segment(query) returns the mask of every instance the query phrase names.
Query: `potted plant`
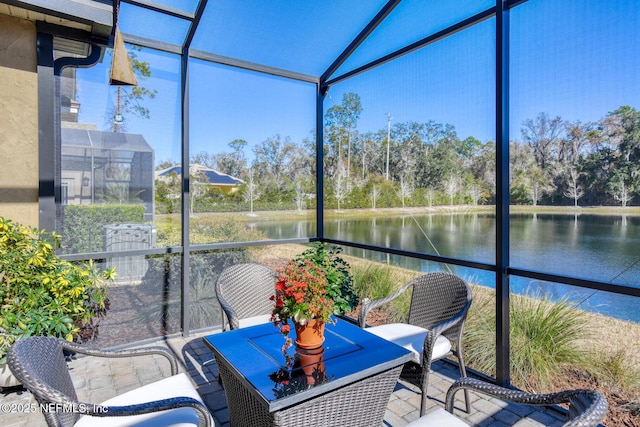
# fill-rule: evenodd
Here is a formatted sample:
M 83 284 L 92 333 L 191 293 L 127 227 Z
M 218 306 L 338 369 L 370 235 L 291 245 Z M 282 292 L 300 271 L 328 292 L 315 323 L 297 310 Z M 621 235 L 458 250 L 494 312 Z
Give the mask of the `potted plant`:
M 60 235 L 28 227 L 0 216 L 0 371 L 11 374 L 6 365 L 6 352 L 16 340 L 29 336 L 53 336 L 76 342 L 84 342 L 96 337 L 98 333 L 99 319 L 105 316 L 108 308 L 108 291 L 105 282 L 114 279 L 115 273 L 113 268 L 100 272 L 91 262 L 75 263 L 60 259 L 54 252 L 60 243 Z M 10 375 L 6 379 L 0 379 L 0 388 L 18 384 Z
M 325 243 L 315 242 L 310 245 L 311 247 L 294 258 L 294 261 L 299 264 L 307 260 L 309 260 L 323 271 L 324 275 L 327 280 L 327 296 L 334 302 L 334 315 L 338 316 L 343 315 L 357 306 L 359 301 L 358 297 L 353 286 L 353 278 L 350 272 L 350 265 L 340 256 L 341 248 L 336 246 L 330 246 Z
M 339 248 L 329 248 L 323 243 L 315 243 L 312 247 L 291 260 L 278 271 L 275 293 L 271 298 L 274 302 L 274 306 L 271 319 L 285 337 L 283 352 L 292 344 L 289 334 L 291 327 L 288 322 L 290 318 L 296 329 L 296 345 L 300 348 L 316 348 L 321 346 L 324 339 L 324 325 L 328 322 L 333 322 L 332 315 L 340 316 L 357 305 L 358 299 L 352 285 L 353 281 L 349 272 L 347 263 L 339 255 Z

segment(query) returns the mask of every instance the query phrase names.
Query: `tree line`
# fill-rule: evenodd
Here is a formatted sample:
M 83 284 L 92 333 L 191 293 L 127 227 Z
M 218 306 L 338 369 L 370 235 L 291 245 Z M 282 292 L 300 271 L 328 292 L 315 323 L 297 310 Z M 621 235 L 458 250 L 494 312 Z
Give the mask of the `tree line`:
M 356 128 L 363 108 L 358 94 L 346 93 L 340 103 L 326 110 L 323 135 L 325 207 L 334 209 L 424 206 L 468 204 L 493 204 L 495 200 L 495 141 L 482 142 L 473 137 L 459 138 L 453 125 L 429 121 L 421 123 L 412 121 L 392 123 L 389 115 L 386 127 L 377 131 L 361 132 Z M 510 141 L 510 203 L 524 205 L 625 206 L 638 204 L 640 187 L 640 112 L 629 106 L 622 106 L 596 122 L 569 121 L 543 113 L 522 123 L 520 140 Z M 253 147 L 253 157 L 249 161 L 244 140 L 231 140 L 228 151 L 215 154 L 202 152 L 192 156 L 191 161 L 240 178 L 245 182 L 237 193 L 226 194 L 206 186 L 203 177 L 192 176 L 194 211 L 235 210 L 242 204 L 242 210 L 265 209 L 300 209 L 315 207 L 315 139 L 313 135 L 299 142 L 276 134 Z M 166 210 L 179 189 L 165 180 L 156 184 L 156 201 L 161 211 Z M 168 167 L 166 161 L 159 168 Z

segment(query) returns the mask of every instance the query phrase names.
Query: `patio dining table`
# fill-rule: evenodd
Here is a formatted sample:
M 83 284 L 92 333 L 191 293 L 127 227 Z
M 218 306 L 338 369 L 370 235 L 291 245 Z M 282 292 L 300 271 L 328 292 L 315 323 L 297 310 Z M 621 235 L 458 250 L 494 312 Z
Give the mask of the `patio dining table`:
M 339 320 L 334 324 L 326 324 L 324 345 L 317 349 L 300 349 L 294 346 L 283 352 L 284 338 L 272 323 L 264 324 L 206 336 L 202 340 L 213 350 L 227 398 L 230 424 L 233 427 L 262 426 L 380 426 L 383 422 L 385 410 L 403 366 L 411 357 L 410 351 L 378 337 L 344 320 Z M 295 340 L 293 328 L 290 336 Z

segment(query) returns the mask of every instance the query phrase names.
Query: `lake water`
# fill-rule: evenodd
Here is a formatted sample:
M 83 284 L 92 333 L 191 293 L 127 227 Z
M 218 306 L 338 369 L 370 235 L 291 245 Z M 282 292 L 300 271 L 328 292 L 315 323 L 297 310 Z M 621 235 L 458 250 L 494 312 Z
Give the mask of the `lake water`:
M 516 214 L 511 216 L 511 267 L 535 270 L 636 287 L 640 287 L 640 216 L 605 215 Z M 325 222 L 325 237 L 458 258 L 492 264 L 495 259 L 495 216 L 487 214 L 429 214 L 369 217 L 360 219 L 333 219 Z M 559 284 L 511 277 L 512 292 L 543 292 L 554 299 L 566 297 L 584 309 L 627 320 L 640 322 L 640 312 L 637 298 Z M 378 253 L 344 247 L 345 253 L 424 272 L 449 270 L 473 282 L 490 287 L 495 287 L 495 274 L 491 272 Z M 254 226 L 275 239 L 305 237 L 315 235 L 315 221 L 289 221 L 255 222 Z

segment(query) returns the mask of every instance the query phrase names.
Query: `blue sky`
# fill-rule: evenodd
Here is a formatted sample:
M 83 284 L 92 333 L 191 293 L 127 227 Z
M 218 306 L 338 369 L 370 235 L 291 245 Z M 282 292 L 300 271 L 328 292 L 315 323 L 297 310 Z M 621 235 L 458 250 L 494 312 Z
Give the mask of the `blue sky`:
M 593 0 L 531 0 L 511 11 L 511 78 L 510 95 L 511 139 L 519 139 L 521 122 L 542 112 L 569 120 L 595 121 L 622 105 L 640 106 L 640 14 L 635 1 L 608 2 Z M 495 21 L 491 19 L 422 49 L 332 87 L 325 102 L 325 108 L 341 103 L 342 93 L 353 92 L 360 94 L 363 110 L 358 126 L 361 132 L 386 129 L 388 111 L 393 116 L 393 123 L 410 121 L 454 124 L 460 138 L 473 136 L 482 141 L 494 140 Z M 246 139 L 251 147 L 277 134 L 299 141 L 310 136 L 315 124 L 315 89 L 313 85 L 222 66 L 192 59 L 190 73 L 191 153 L 206 151 L 213 153 L 228 150 L 227 143 L 237 138 Z M 151 113 L 151 121 L 128 116 L 128 132 L 143 134 L 156 151 L 156 161 L 180 159 L 179 60 L 176 56 L 145 49 L 137 55 L 151 63 L 152 77 L 142 84 L 158 91 L 157 97 L 145 103 Z M 99 129 L 105 128 L 105 114 L 113 104 L 114 90 L 107 87 L 109 56 L 103 63 L 90 69 L 79 70 L 80 121 L 97 124 Z M 377 48 L 384 52 L 412 40 L 406 35 L 415 32 L 415 39 L 425 36 L 418 31 L 434 31 L 417 25 L 425 19 L 409 18 L 410 2 L 388 18 L 390 23 L 372 36 L 343 68 L 347 68 L 369 60 Z M 304 40 L 295 39 L 290 48 L 271 53 L 275 61 L 287 61 L 294 56 L 304 71 L 322 70 L 327 51 L 295 50 Z M 269 57 L 261 42 L 242 44 L 241 55 L 251 55 L 254 48 L 256 58 Z M 286 38 L 286 28 L 278 36 L 280 45 Z M 345 6 L 357 8 L 359 2 L 349 1 Z M 282 16 L 283 22 L 292 22 L 293 16 Z M 432 8 L 444 2 L 425 2 Z M 279 15 L 286 14 L 286 8 L 280 8 Z M 408 25 L 394 27 L 404 20 Z M 437 25 L 451 25 L 445 20 Z M 485 0 L 478 3 L 484 9 Z M 332 38 L 326 44 L 337 43 Z M 258 23 L 259 16 L 251 16 Z M 348 22 L 343 16 L 342 26 Z M 246 31 L 264 31 L 260 28 Z

